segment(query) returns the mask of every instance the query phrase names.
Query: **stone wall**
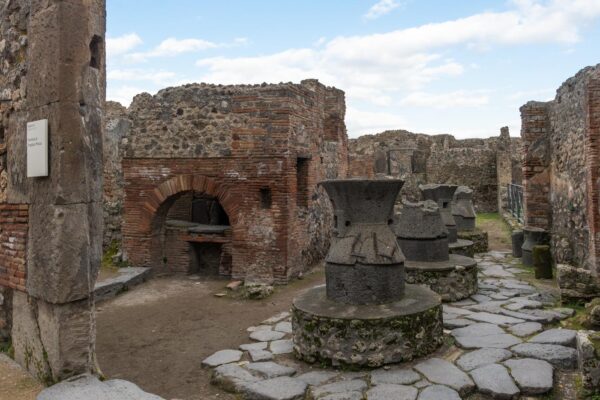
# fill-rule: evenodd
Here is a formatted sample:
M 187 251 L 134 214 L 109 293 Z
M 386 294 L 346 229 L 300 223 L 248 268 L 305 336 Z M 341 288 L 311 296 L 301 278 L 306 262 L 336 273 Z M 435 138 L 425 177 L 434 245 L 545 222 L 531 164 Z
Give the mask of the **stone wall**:
M 24 0 L 0 0 L 0 263 L 0 292 L 2 299 L 0 307 L 0 332 L 10 325 L 15 359 L 37 377 L 47 383 L 93 369 L 94 336 L 93 299 L 91 295 L 100 261 L 102 224 L 100 209 L 102 186 L 101 172 L 102 152 L 101 137 L 105 87 L 105 5 L 103 0 L 91 2 L 83 0 L 51 0 L 40 2 Z M 27 145 L 26 128 L 27 122 L 48 119 L 49 149 L 49 177 L 28 178 L 26 164 Z
M 600 145 L 600 65 L 583 69 L 560 86 L 554 100 L 546 103 L 530 102 L 521 108 L 523 127 L 524 152 L 525 210 L 526 224 L 551 230 L 553 256 L 557 263 L 566 263 L 585 268 L 597 275 L 598 261 L 600 254 L 600 194 L 598 186 L 600 155 L 597 150 Z
M 231 86 L 196 84 L 162 90 L 154 96 L 144 93 L 135 97 L 128 110 L 110 104 L 108 131 L 114 134 L 105 140 L 105 146 L 120 142 L 120 149 L 106 154 L 112 161 L 105 164 L 105 177 L 113 176 L 105 191 L 105 215 L 109 220 L 105 234 L 105 244 L 121 235 L 117 221 L 123 217 L 122 231 L 124 254 L 133 265 L 150 265 L 162 270 L 181 270 L 189 256 L 172 254 L 168 257 L 153 251 L 164 246 L 151 244 L 165 235 L 158 221 L 166 217 L 169 207 L 176 207 L 170 215 L 185 215 L 183 192 L 206 192 L 214 196 L 225 210 L 231 222 L 232 277 L 261 282 L 285 282 L 325 256 L 331 235 L 332 213 L 325 192 L 316 186 L 320 180 L 346 177 L 348 161 L 347 139 L 344 121 L 345 107 L 343 91 L 324 86 L 315 80 L 304 80 L 301 84 L 255 85 L 239 85 Z M 193 242 L 188 235 L 182 234 L 181 240 Z M 121 214 L 119 201 L 125 195 Z M 177 230 L 170 230 L 169 237 L 173 238 Z M 170 265 L 169 259 L 178 261 Z
M 349 149 L 350 175 L 356 177 L 373 177 L 378 174 L 392 175 L 404 179 L 406 182 L 401 194 L 411 200 L 420 199 L 418 185 L 426 183 L 449 183 L 468 186 L 474 190 L 474 202 L 478 212 L 493 212 L 498 210 L 498 193 L 499 177 L 497 171 L 498 158 L 506 158 L 505 163 L 512 166 L 514 164 L 520 165 L 520 152 L 503 151 L 506 147 L 514 149 L 520 147 L 520 139 L 505 137 L 482 139 L 472 139 L 458 140 L 450 135 L 438 135 L 432 136 L 404 131 L 388 131 L 375 135 L 368 135 L 350 140 Z M 511 176 L 510 180 L 519 183 L 519 176 Z

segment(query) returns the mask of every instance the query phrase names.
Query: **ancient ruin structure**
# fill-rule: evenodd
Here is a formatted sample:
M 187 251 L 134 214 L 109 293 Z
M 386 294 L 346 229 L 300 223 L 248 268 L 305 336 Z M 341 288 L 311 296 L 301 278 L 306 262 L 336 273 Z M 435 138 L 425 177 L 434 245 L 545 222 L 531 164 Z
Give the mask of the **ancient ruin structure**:
M 154 96 L 147 94 L 137 95 L 128 110 L 113 104 L 109 105 L 109 129 L 104 144 L 122 143 L 111 153 L 121 160 L 111 165 L 105 163 L 105 173 L 109 175 L 105 197 L 105 213 L 113 230 L 106 232 L 105 244 L 121 237 L 124 257 L 132 266 L 152 266 L 156 272 L 198 272 L 218 274 L 253 282 L 284 283 L 307 267 L 322 259 L 327 250 L 331 231 L 332 213 L 323 191 L 315 187 L 318 180 L 346 177 L 347 170 L 347 140 L 344 122 L 345 105 L 343 92 L 324 86 L 315 80 L 305 80 L 301 84 L 253 85 L 224 86 L 197 84 L 163 90 Z
M 506 188 L 509 183 L 521 184 L 521 140 L 517 138 L 510 138 L 508 128 L 502 128 L 500 136 L 487 139 L 471 139 L 459 140 L 450 135 L 433 135 L 416 134 L 405 131 L 388 131 L 375 135 L 366 135 L 349 141 L 349 177 L 371 177 L 382 174 L 405 180 L 402 196 L 415 202 L 420 199 L 419 185 L 430 183 L 449 183 L 467 186 L 473 189 L 475 206 L 479 212 L 495 212 L 505 208 L 507 199 Z
M 105 5 L 103 0 L 93 2 L 78 0 L 35 2 L 20 0 L 0 1 L 0 152 L 0 299 L 0 330 L 11 328 L 15 360 L 44 382 L 48 383 L 94 369 L 94 344 L 95 330 L 93 288 L 99 267 L 102 250 L 102 147 L 103 111 L 105 100 Z M 28 123 L 46 120 L 48 128 L 48 162 L 38 159 L 38 165 L 48 168 L 48 176 L 28 177 Z M 32 146 L 44 146 L 45 139 L 33 140 Z
M 451 206 L 451 213 L 456 223 L 457 231 L 472 231 L 475 229 L 476 215 L 472 200 L 473 191 L 469 188 L 465 186 L 459 186 L 454 194 Z
M 454 194 L 458 186 L 454 185 L 430 184 L 419 186 L 423 199 L 433 201 L 438 205 L 439 211 L 442 221 L 448 232 L 448 239 L 449 243 L 457 242 L 457 231 L 458 231 L 456 222 L 452 213 L 452 202 Z
M 338 365 L 376 366 L 410 360 L 430 353 L 442 343 L 442 310 L 439 296 L 423 286 L 404 284 L 404 257 L 390 228 L 393 215 L 394 204 L 403 182 L 399 180 L 339 180 L 323 182 L 323 186 L 331 199 L 336 217 L 336 233 L 326 260 L 326 285 L 310 289 L 293 301 L 292 315 L 294 351 L 298 357 L 308 362 L 318 361 Z
M 412 203 L 404 201 L 400 215 L 396 218 L 397 222 L 394 227 L 398 242 L 406 258 L 405 265 L 407 282 L 414 284 L 425 284 L 441 296 L 443 301 L 456 301 L 464 299 L 476 293 L 477 289 L 477 262 L 472 258 L 457 254 L 449 254 L 448 239 L 448 232 L 444 223 L 440 209 L 436 203 L 430 200 L 418 203 Z
M 555 99 L 549 102 L 530 102 L 521 107 L 522 129 L 521 133 L 524 151 L 523 168 L 525 225 L 546 230 L 550 233 L 552 254 L 556 263 L 582 268 L 581 282 L 587 281 L 586 270 L 597 276 L 600 256 L 600 210 L 598 178 L 600 159 L 598 149 L 600 138 L 600 65 L 584 69 L 568 80 L 558 89 Z M 576 280 L 558 278 L 562 286 L 570 289 L 571 296 L 577 285 Z M 577 277 L 575 273 L 568 273 L 565 277 Z

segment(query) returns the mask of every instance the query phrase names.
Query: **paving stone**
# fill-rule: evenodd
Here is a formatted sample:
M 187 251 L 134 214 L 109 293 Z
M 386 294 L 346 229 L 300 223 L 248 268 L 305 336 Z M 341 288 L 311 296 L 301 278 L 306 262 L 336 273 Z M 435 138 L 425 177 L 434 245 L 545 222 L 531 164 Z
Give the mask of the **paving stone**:
M 521 310 L 523 313 L 536 317 L 542 318 L 549 323 L 556 321 L 559 321 L 561 318 L 561 314 L 547 310 L 541 310 L 538 309 L 534 310 Z
M 300 400 L 304 399 L 305 394 L 307 387 L 306 383 L 297 379 L 286 377 L 280 377 L 272 379 L 243 385 L 243 390 L 244 399 L 249 400 Z
M 501 314 L 519 319 L 526 321 L 538 322 L 547 323 L 552 321 L 546 317 L 538 316 L 527 313 L 524 312 L 528 310 L 514 311 L 503 309 L 500 312 Z
M 512 335 L 505 333 L 501 328 L 496 325 L 484 323 L 477 323 L 464 328 L 460 328 L 456 329 L 451 332 L 459 346 L 466 349 L 491 348 L 508 348 L 522 342 L 520 339 Z
M 510 278 L 515 277 L 513 273 L 506 270 L 501 266 L 499 265 L 494 265 L 485 268 L 481 271 L 484 275 L 493 277 L 506 278 Z
M 257 326 L 252 326 L 248 328 L 247 327 L 247 332 L 254 332 L 260 330 L 272 330 L 273 327 L 270 325 L 261 325 Z
M 522 357 L 526 357 L 539 359 L 547 361 L 558 368 L 567 369 L 575 369 L 577 366 L 577 352 L 573 349 L 568 347 L 557 345 L 533 343 L 525 343 L 512 347 L 511 349 L 514 353 Z
M 494 293 L 489 295 L 493 300 L 505 300 L 509 299 L 509 297 L 504 295 L 502 295 L 498 293 Z
M 293 352 L 293 344 L 292 340 L 275 340 L 270 343 L 270 347 L 269 347 L 271 352 L 276 355 L 283 354 L 288 354 Z
M 432 385 L 431 382 L 430 382 L 425 379 L 423 379 L 413 384 L 413 386 L 419 389 L 421 389 L 429 386 Z
M 487 312 L 479 312 L 464 317 L 465 318 L 481 322 L 486 322 L 502 326 L 508 326 L 516 324 L 525 322 L 524 320 L 508 316 L 489 313 Z
M 491 300 L 492 301 L 481 303 L 476 305 L 470 306 L 467 308 L 473 311 L 471 315 L 477 312 L 486 312 L 498 314 L 502 310 L 502 306 L 509 301 L 505 301 Z
M 201 362 L 203 366 L 211 367 L 215 367 L 221 365 L 239 361 L 244 353 L 238 350 L 232 350 L 226 349 L 228 350 L 224 350 L 218 351 Z
M 285 333 L 292 333 L 292 326 L 291 322 L 290 322 L 285 321 L 277 323 L 274 327 L 274 330 L 277 331 Z
M 104 381 L 105 386 L 106 386 L 118 393 L 114 398 L 108 398 L 111 400 L 163 400 L 163 398 L 153 394 L 148 393 L 142 390 L 136 385 L 131 382 L 125 380 L 119 379 L 114 379 L 110 380 Z M 68 399 L 62 398 L 60 400 L 66 400 Z M 91 399 L 86 396 L 85 399 Z
M 487 296 L 479 294 L 474 294 L 476 295 L 472 295 L 470 298 L 478 302 L 479 303 L 486 302 L 491 300 L 491 298 Z
M 282 312 L 262 322 L 261 324 L 270 325 L 275 324 L 284 320 L 290 317 L 290 313 L 288 312 Z
M 458 393 L 454 390 L 446 386 L 440 385 L 432 385 L 422 390 L 417 400 L 462 400 Z
M 497 363 L 508 359 L 513 356 L 511 351 L 505 349 L 491 348 L 485 348 L 477 350 L 465 354 L 458 359 L 456 363 L 459 367 L 466 371 L 470 371 L 474 369 L 485 365 Z
M 421 376 L 413 370 L 409 369 L 387 370 L 382 369 L 378 369 L 371 373 L 371 385 L 388 384 L 405 385 L 409 385 L 421 380 Z
M 415 400 L 417 397 L 418 391 L 415 387 L 408 386 L 389 384 L 382 384 L 372 388 L 367 391 L 367 400 Z
M 119 400 L 164 400 L 163 398 L 143 391 L 133 383 L 121 380 L 113 380 L 105 382 L 101 382 L 98 378 L 86 374 L 71 378 L 43 390 L 37 397 L 38 400 L 80 400 L 84 399 Z
M 491 395 L 494 399 L 505 400 L 503 399 L 510 400 L 516 397 L 520 392 L 520 391 L 505 367 L 498 364 L 491 364 L 475 369 L 470 373 L 478 389 L 478 391 L 484 394 Z
M 539 334 L 535 336 L 528 341 L 531 343 L 539 343 L 559 345 L 576 348 L 576 331 L 567 329 L 550 329 Z
M 504 306 L 505 308 L 513 311 L 517 311 L 523 309 L 535 309 L 542 308 L 543 304 L 539 301 L 525 298 L 518 297 L 513 299 L 512 303 Z
M 556 312 L 562 315 L 563 317 L 562 319 L 568 318 L 573 316 L 575 314 L 575 310 L 570 308 L 565 308 L 567 307 L 563 308 L 553 308 L 552 311 Z
M 253 362 L 266 361 L 272 360 L 274 356 L 270 351 L 264 350 L 251 350 L 250 349 L 249 354 L 250 357 Z
M 511 281 L 507 282 L 503 282 L 503 284 L 502 284 L 505 289 L 509 289 L 513 291 L 517 292 L 521 294 L 531 294 L 536 293 L 536 289 L 532 286 L 527 284 L 525 284 L 519 281 Z
M 517 324 L 510 327 L 509 330 L 511 333 L 519 337 L 526 337 L 541 331 L 543 329 L 543 325 L 537 322 L 524 322 L 526 323 Z
M 349 392 L 357 391 L 361 392 L 367 388 L 367 385 L 365 381 L 361 379 L 354 379 L 352 380 L 348 380 L 326 384 L 321 386 L 311 388 L 311 394 L 313 398 L 318 399 L 323 396 L 331 394 Z
M 249 372 L 247 370 L 236 364 L 224 364 L 214 369 L 212 374 L 211 383 L 229 392 L 239 392 L 244 384 L 260 381 L 260 378 L 256 377 Z
M 320 398 L 317 400 L 363 400 L 363 393 L 359 391 L 350 391 L 352 392 L 337 393 L 331 394 Z
M 497 325 L 489 323 L 475 323 L 467 327 L 463 328 L 454 329 L 451 333 L 453 337 L 472 336 L 481 336 L 506 333 L 505 331 Z
M 251 333 L 250 336 L 251 339 L 262 342 L 269 341 L 279 340 L 283 338 L 286 334 L 282 332 L 273 331 L 269 330 L 259 330 Z
M 247 364 L 246 367 L 250 372 L 256 373 L 263 377 L 268 379 L 273 378 L 284 376 L 289 376 L 293 375 L 297 371 L 293 368 L 282 365 L 276 363 L 271 361 L 267 361 L 265 362 L 256 362 Z
M 456 390 L 462 395 L 468 394 L 472 390 L 474 386 L 473 382 L 469 376 L 451 363 L 445 360 L 437 358 L 431 358 L 416 365 L 415 369 L 421 373 L 430 381 L 434 383 L 443 384 L 451 387 Z
M 448 320 L 455 319 L 459 317 L 459 315 L 455 314 L 453 314 L 443 313 L 442 318 L 443 316 L 443 320 Z
M 456 318 L 458 319 L 444 320 L 444 327 L 447 329 L 454 329 L 468 326 L 473 324 L 476 322 L 469 320 L 460 318 Z
M 515 380 L 520 388 L 523 394 L 530 395 L 537 395 L 546 393 L 553 389 L 553 368 L 551 364 L 543 360 L 527 359 L 514 359 L 503 362 L 509 369 L 512 376 Z
M 463 299 L 465 300 L 456 301 L 458 302 L 448 303 L 452 306 L 456 307 L 460 307 L 477 304 L 478 303 L 470 299 Z
M 497 293 L 499 294 L 506 297 L 511 298 L 515 297 L 520 295 L 521 294 L 517 291 L 509 290 L 502 290 Z
M 453 307 L 448 305 L 443 305 L 443 312 L 458 315 L 468 315 L 473 314 L 473 311 L 466 309 L 457 307 Z
M 308 384 L 313 386 L 317 386 L 322 384 L 338 376 L 338 374 L 334 372 L 328 371 L 311 371 L 313 372 L 308 372 L 298 376 L 295 378 L 303 381 Z
M 244 351 L 259 350 L 266 350 L 267 346 L 268 346 L 268 342 L 256 342 L 258 343 L 245 344 L 239 345 L 239 349 Z

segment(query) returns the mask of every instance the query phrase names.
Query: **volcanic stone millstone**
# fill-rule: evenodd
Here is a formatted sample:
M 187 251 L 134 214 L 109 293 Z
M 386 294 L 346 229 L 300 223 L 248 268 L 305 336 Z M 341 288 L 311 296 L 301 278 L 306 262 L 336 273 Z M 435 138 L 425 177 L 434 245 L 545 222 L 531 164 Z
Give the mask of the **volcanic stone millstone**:
M 408 361 L 429 354 L 439 347 L 443 341 L 442 307 L 439 296 L 427 288 L 415 285 L 406 285 L 406 298 L 397 302 L 384 305 L 367 305 L 350 307 L 327 299 L 324 285 L 312 288 L 294 300 L 292 314 L 294 353 L 298 358 L 310 363 L 319 362 L 339 366 L 347 365 L 376 367 L 386 364 Z

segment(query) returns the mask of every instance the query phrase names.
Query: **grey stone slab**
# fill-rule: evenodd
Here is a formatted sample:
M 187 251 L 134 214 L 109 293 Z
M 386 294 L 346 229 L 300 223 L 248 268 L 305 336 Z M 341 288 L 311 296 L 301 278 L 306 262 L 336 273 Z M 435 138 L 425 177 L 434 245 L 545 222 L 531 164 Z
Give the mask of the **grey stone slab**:
M 239 345 L 239 349 L 244 351 L 259 350 L 266 350 L 268 346 L 269 342 L 256 342 L 258 343 L 245 344 Z
M 507 310 L 516 311 L 523 309 L 535 309 L 542 308 L 543 304 L 536 300 L 529 300 L 531 299 L 517 297 L 513 299 L 512 303 L 504 306 Z
M 514 359 L 504 362 L 504 365 L 508 367 L 512 376 L 515 380 L 520 388 L 523 394 L 530 395 L 537 395 L 547 393 L 553 389 L 553 368 L 551 364 L 543 360 L 529 359 Z
M 218 351 L 202 361 L 202 365 L 208 367 L 215 367 L 221 365 L 239 361 L 244 353 L 238 350 L 233 350 L 227 349 L 225 350 Z
M 100 302 L 116 296 L 120 293 L 141 283 L 148 279 L 152 269 L 145 267 L 129 267 L 119 269 L 117 276 L 101 281 L 97 281 L 94 287 L 94 296 L 96 304 L 100 303 Z
M 491 301 L 467 307 L 469 309 L 473 311 L 471 314 L 473 314 L 476 312 L 481 312 L 498 313 L 502 310 L 502 306 L 508 302 L 506 301 L 491 300 Z
M 118 397 L 115 397 L 115 399 L 124 400 L 162 400 L 163 398 L 156 395 L 145 392 L 136 385 L 131 382 L 125 380 L 119 379 L 113 379 L 104 382 L 104 384 L 118 393 Z
M 288 377 L 278 377 L 275 378 L 244 385 L 242 390 L 245 400 L 300 400 L 304 399 L 305 394 L 307 387 L 306 383 L 297 379 Z
M 247 327 L 247 332 L 253 332 L 261 330 L 265 330 L 269 331 L 272 330 L 273 326 L 269 325 L 260 325 L 256 326 L 252 326 L 248 328 Z
M 456 302 L 450 303 L 449 304 L 454 307 L 463 307 L 465 306 L 477 304 L 477 302 L 470 299 L 465 299 Z
M 413 370 L 409 369 L 386 370 L 382 369 L 378 369 L 371 373 L 371 385 L 389 384 L 404 385 L 409 385 L 421 380 L 421 376 Z
M 281 365 L 271 361 L 267 361 L 263 362 L 255 362 L 247 364 L 246 367 L 250 372 L 257 374 L 265 378 L 269 379 L 284 376 L 289 376 L 293 375 L 296 371 L 295 369 L 287 366 Z
M 497 325 L 489 323 L 475 323 L 467 327 L 463 328 L 454 329 L 451 333 L 453 337 L 472 336 L 484 336 L 488 335 L 501 334 L 505 333 L 505 331 Z
M 489 295 L 493 300 L 505 300 L 509 299 L 509 297 L 504 295 L 502 295 L 498 293 L 494 293 Z
M 526 323 L 517 324 L 512 326 L 508 328 L 511 333 L 519 337 L 525 337 L 530 336 L 538 332 L 539 332 L 543 329 L 543 325 L 538 322 L 524 322 Z
M 502 326 L 508 326 L 516 324 L 525 322 L 524 320 L 508 316 L 489 313 L 487 312 L 479 312 L 464 317 L 475 321 L 484 322 L 490 323 Z
M 276 355 L 283 354 L 288 354 L 293 352 L 293 345 L 292 340 L 288 340 L 287 339 L 283 340 L 276 340 L 271 342 L 269 348 L 272 353 Z
M 464 372 L 451 363 L 445 360 L 437 358 L 431 358 L 416 365 L 415 369 L 424 375 L 431 382 L 449 386 L 456 390 L 462 395 L 468 394 L 473 389 L 474 385 L 470 377 Z
M 493 266 L 486 267 L 481 270 L 482 274 L 488 276 L 492 277 L 505 278 L 511 278 L 515 276 L 512 272 L 508 271 L 501 266 L 497 265 L 495 265 Z
M 576 348 L 576 331 L 567 329 L 550 329 L 539 334 L 535 336 L 528 341 L 531 343 L 539 343 L 559 345 Z
M 272 352 L 265 350 L 250 350 L 249 353 L 250 358 L 253 362 L 268 361 L 273 359 L 274 355 Z
M 455 319 L 459 317 L 459 315 L 455 314 L 442 313 L 444 314 L 442 316 L 444 321 L 445 320 Z
M 321 385 L 326 382 L 329 381 L 338 376 L 338 373 L 333 372 L 329 371 L 312 371 L 300 375 L 295 378 L 301 380 L 310 385 L 315 386 Z
M 323 396 L 331 394 L 357 391 L 361 392 L 367 388 L 367 385 L 365 381 L 361 379 L 353 379 L 351 380 L 346 380 L 338 382 L 331 383 L 316 387 L 311 387 L 311 394 L 313 398 L 318 399 Z
M 415 387 L 408 386 L 389 384 L 383 384 L 374 387 L 368 390 L 366 394 L 367 396 L 367 400 L 415 400 L 417 397 L 418 391 Z
M 514 353 L 525 358 L 534 358 L 547 361 L 558 368 L 567 369 L 573 369 L 577 368 L 577 354 L 576 350 L 568 347 L 557 345 L 533 343 L 523 343 L 510 348 Z
M 285 333 L 292 333 L 292 326 L 291 322 L 283 321 L 278 323 L 274 326 L 274 330 L 277 331 Z
M 421 389 L 432 385 L 431 382 L 430 382 L 425 379 L 423 379 L 413 384 L 413 386 L 419 389 Z
M 214 368 L 211 379 L 211 383 L 221 388 L 226 391 L 236 393 L 240 391 L 244 384 L 260 381 L 260 378 L 256 377 L 249 372 L 247 370 L 236 364 L 225 364 Z
M 263 321 L 261 324 L 270 325 L 272 325 L 282 321 L 290 317 L 290 313 L 286 311 L 287 312 L 282 312 L 268 319 Z
M 501 314 L 526 321 L 539 322 L 544 323 L 548 323 L 552 321 L 552 319 L 549 320 L 547 316 L 539 316 L 531 314 L 524 312 L 528 310 L 514 311 L 503 309 L 499 311 Z
M 553 308 L 552 311 L 556 312 L 562 315 L 563 317 L 564 318 L 562 319 L 571 317 L 575 314 L 575 310 L 574 309 L 563 307 L 565 308 Z
M 454 307 L 447 305 L 443 305 L 443 312 L 446 313 L 458 315 L 468 315 L 473 314 L 473 311 L 466 309 L 458 307 Z
M 520 295 L 521 294 L 517 291 L 511 290 L 502 290 L 497 293 L 508 298 L 512 298 Z
M 461 400 L 460 394 L 454 390 L 446 386 L 442 385 L 432 385 L 422 390 L 417 400 Z
M 327 395 L 318 399 L 319 400 L 363 400 L 363 393 L 359 391 L 349 391 L 351 392 L 337 393 Z
M 454 329 L 468 326 L 473 324 L 477 322 L 475 322 L 470 320 L 460 318 L 456 318 L 458 319 L 444 320 L 444 328 L 449 329 Z
M 459 347 L 466 349 L 495 348 L 505 349 L 520 343 L 523 342 L 518 338 L 509 334 L 504 333 L 502 334 L 496 334 L 481 336 L 464 336 L 454 337 Z
M 261 342 L 279 340 L 285 337 L 285 333 L 269 330 L 258 330 L 251 333 L 250 336 L 251 339 Z
M 492 348 L 483 348 L 462 355 L 456 362 L 459 367 L 466 371 L 470 371 L 474 369 L 485 365 L 497 363 L 508 359 L 512 356 L 512 352 L 506 349 Z
M 479 303 L 481 303 L 486 302 L 491 300 L 491 298 L 487 296 L 479 294 L 475 294 L 470 297 L 471 299 L 476 301 Z
M 520 392 L 520 391 L 505 367 L 498 364 L 490 364 L 471 371 L 471 375 L 478 389 L 478 391 L 484 394 L 490 395 L 495 399 L 506 400 L 510 400 L 516 397 Z

